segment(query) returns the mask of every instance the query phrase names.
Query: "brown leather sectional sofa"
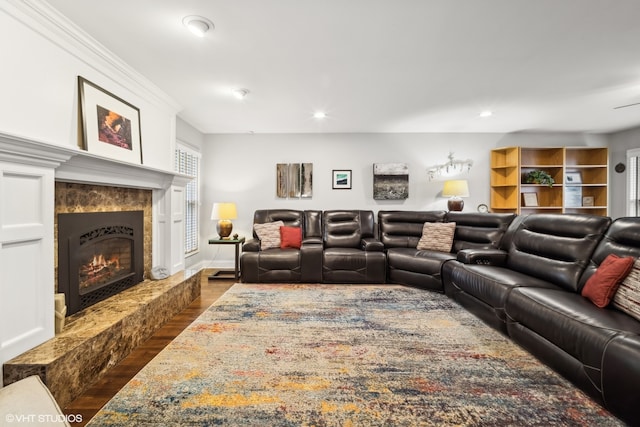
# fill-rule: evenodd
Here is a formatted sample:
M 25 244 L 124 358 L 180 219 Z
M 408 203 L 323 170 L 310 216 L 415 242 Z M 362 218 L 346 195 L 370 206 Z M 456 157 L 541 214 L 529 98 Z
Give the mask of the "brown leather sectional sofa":
M 640 321 L 611 306 L 600 308 L 581 295 L 582 288 L 608 255 L 640 257 L 640 218 L 620 218 L 614 221 L 607 217 L 573 214 L 537 214 L 526 216 L 435 211 L 379 211 L 376 223 L 371 211 L 279 211 L 257 211 L 254 221 L 260 222 L 280 218 L 303 227 L 303 243 L 300 249 L 272 249 L 260 251 L 258 240 L 247 241 L 241 260 L 242 279 L 246 282 L 272 282 L 399 283 L 445 293 L 491 326 L 502 332 L 572 382 L 621 419 L 632 425 L 640 425 Z M 415 249 L 425 222 L 456 222 L 453 247 L 450 253 Z
M 632 425 L 640 424 L 640 321 L 609 305 L 601 309 L 580 294 L 587 281 L 609 254 L 638 258 L 640 254 L 640 218 L 620 218 L 612 222 L 609 218 L 585 215 L 539 215 L 524 217 L 516 229 L 510 242 L 500 251 L 465 251 L 454 261 L 443 266 L 442 274 L 445 292 L 470 311 L 507 335 L 538 358 L 568 379 L 612 412 Z M 483 265 L 472 264 L 474 259 L 491 260 Z
M 282 221 L 285 226 L 301 227 L 302 231 L 302 243 L 300 248 L 273 249 L 261 250 L 257 233 L 243 245 L 243 251 L 240 261 L 241 274 L 243 282 L 369 283 L 384 283 L 386 279 L 386 258 L 383 245 L 377 238 L 377 233 L 375 217 L 372 211 L 358 210 L 308 211 L 288 210 L 257 210 L 254 215 L 254 224 Z

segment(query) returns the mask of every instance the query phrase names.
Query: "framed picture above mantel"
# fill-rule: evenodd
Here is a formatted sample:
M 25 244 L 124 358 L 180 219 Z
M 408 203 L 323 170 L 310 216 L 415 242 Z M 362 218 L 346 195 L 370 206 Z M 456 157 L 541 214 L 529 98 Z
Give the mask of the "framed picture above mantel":
M 79 101 L 79 109 L 81 117 L 82 139 L 81 148 L 90 153 L 120 161 L 137 164 L 143 164 L 140 121 L 140 112 L 138 108 L 79 75 L 78 79 Z

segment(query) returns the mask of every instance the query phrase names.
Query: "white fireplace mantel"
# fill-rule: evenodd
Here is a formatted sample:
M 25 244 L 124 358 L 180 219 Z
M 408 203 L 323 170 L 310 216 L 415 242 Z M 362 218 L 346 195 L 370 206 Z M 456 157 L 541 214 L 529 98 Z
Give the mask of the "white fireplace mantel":
M 184 188 L 192 178 L 183 174 L 112 160 L 90 154 L 83 150 L 55 145 L 33 139 L 0 132 L 0 296 L 0 324 L 5 325 L 0 330 L 0 364 L 52 338 L 54 334 L 54 247 L 54 225 L 55 181 L 148 189 L 153 191 L 153 245 L 152 252 L 154 265 L 166 266 L 172 274 L 184 268 Z
M 57 181 L 150 189 L 166 189 L 173 185 L 184 186 L 193 178 L 187 175 L 114 160 L 94 155 L 82 150 L 58 146 L 31 139 L 4 133 L 0 133 L 0 161 L 5 161 L 38 166 L 49 166 L 55 168 L 55 177 Z

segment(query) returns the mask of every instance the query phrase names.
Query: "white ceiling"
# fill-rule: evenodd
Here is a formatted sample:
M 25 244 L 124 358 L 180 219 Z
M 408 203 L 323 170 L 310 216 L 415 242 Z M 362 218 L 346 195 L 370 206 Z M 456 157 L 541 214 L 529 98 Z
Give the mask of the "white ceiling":
M 410 132 L 474 132 L 575 131 L 607 133 L 640 125 L 640 105 L 617 110 L 613 107 L 640 102 L 640 0 L 188 0 L 49 0 L 49 3 L 176 100 L 184 108 L 178 115 L 203 133 Z M 216 27 L 203 38 L 196 38 L 181 23 L 186 15 L 200 15 L 212 20 Z M 236 87 L 250 90 L 249 96 L 240 102 L 230 94 Z M 316 110 L 325 110 L 329 117 L 321 121 L 311 117 Z M 489 109 L 495 113 L 491 118 L 478 118 L 480 111 Z

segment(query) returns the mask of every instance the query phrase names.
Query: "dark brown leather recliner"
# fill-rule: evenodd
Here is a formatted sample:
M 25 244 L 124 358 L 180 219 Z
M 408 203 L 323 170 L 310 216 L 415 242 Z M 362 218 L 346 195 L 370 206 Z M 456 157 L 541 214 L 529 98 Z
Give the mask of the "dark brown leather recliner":
M 464 249 L 497 248 L 510 224 L 515 218 L 514 214 L 452 212 L 438 211 L 379 211 L 378 216 L 378 223 L 380 231 L 380 238 L 387 252 L 388 274 L 388 282 L 393 283 L 404 284 L 442 292 L 441 268 L 445 262 L 456 259 L 456 253 Z M 456 222 L 456 228 L 452 247 L 450 253 L 415 249 L 421 236 L 424 222 Z
M 469 249 L 460 251 L 456 260 L 445 263 L 441 272 L 445 293 L 488 324 L 507 335 L 507 318 L 506 309 L 507 301 L 513 301 L 512 291 L 522 287 L 541 288 L 567 291 L 576 293 L 579 288 L 579 279 L 589 262 L 591 255 L 611 222 L 611 218 L 582 214 L 533 214 L 520 218 L 506 233 L 511 235 L 506 245 L 500 250 Z M 484 257 L 483 262 L 477 262 L 478 257 Z
M 581 294 L 582 288 L 608 255 L 640 257 L 640 218 L 635 217 L 623 218 L 614 220 L 596 247 L 576 287 L 555 289 L 530 286 L 522 286 L 512 290 L 507 300 L 506 309 L 508 334 L 516 342 L 597 400 L 615 414 L 632 425 L 637 425 L 640 418 L 640 408 L 638 404 L 640 391 L 640 321 L 610 305 L 605 308 L 599 308 Z M 566 257 L 574 253 L 566 243 L 560 241 L 562 254 Z M 531 260 L 531 265 L 540 266 L 538 260 Z
M 323 240 L 324 244 L 323 261 L 323 283 L 384 283 L 386 276 L 386 257 L 382 243 L 377 239 L 375 217 L 373 211 L 355 210 L 335 210 L 323 212 Z
M 247 241 L 243 246 L 243 252 L 240 259 L 241 279 L 244 283 L 277 282 L 289 283 L 294 282 L 318 283 L 322 282 L 322 212 L 314 210 L 298 210 L 277 209 L 273 210 L 255 210 L 253 224 L 261 224 L 282 220 L 285 226 L 302 227 L 302 244 L 300 249 L 290 248 L 274 248 L 261 250 L 259 240 L 255 232 L 252 239 Z

